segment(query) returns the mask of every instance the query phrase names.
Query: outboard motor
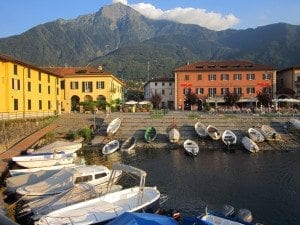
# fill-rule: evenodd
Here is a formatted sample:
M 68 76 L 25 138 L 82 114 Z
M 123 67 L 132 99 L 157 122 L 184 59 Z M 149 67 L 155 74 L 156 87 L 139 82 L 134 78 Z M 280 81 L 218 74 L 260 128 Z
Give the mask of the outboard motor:
M 234 207 L 230 205 L 223 205 L 223 207 L 220 212 L 223 216 L 228 217 L 232 216 L 234 213 Z

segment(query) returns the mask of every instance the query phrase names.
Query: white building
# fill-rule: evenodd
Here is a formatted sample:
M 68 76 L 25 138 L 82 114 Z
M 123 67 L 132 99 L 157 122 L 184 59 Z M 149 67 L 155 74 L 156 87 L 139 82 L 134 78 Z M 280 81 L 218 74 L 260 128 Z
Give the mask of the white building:
M 158 78 L 148 81 L 144 86 L 144 99 L 150 101 L 151 97 L 155 94 L 157 94 L 161 96 L 161 102 L 159 107 L 162 108 L 174 109 L 174 97 L 175 97 L 174 93 L 175 89 L 175 85 L 174 78 Z

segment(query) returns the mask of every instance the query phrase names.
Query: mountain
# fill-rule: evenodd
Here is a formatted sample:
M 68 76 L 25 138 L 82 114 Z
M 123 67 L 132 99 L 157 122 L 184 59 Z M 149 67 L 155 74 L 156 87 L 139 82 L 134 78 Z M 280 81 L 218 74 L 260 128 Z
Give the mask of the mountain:
M 39 25 L 19 35 L 0 39 L 0 52 L 40 66 L 61 66 L 65 65 L 82 66 L 89 64 L 97 66 L 101 64 L 105 69 L 117 74 L 120 78 L 144 81 L 150 77 L 171 76 L 173 69 L 186 63 L 201 60 L 218 60 L 243 59 L 266 64 L 278 69 L 300 64 L 300 26 L 281 23 L 259 27 L 255 29 L 214 31 L 195 25 L 189 25 L 163 20 L 152 20 L 147 18 L 128 6 L 119 3 L 103 7 L 97 13 L 81 16 L 72 20 L 65 20 L 59 19 L 55 21 Z

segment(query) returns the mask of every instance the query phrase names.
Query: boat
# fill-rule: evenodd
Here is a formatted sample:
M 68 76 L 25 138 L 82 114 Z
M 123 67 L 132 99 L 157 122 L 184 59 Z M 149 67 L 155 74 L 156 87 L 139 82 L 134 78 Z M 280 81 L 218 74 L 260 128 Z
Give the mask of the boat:
M 134 136 L 130 136 L 132 137 L 127 138 L 122 144 L 120 148 L 121 151 L 124 151 L 129 153 L 135 146 L 136 144 L 136 138 Z
M 67 154 L 69 153 L 49 153 L 51 154 L 32 155 L 28 155 L 12 157 L 12 161 L 16 162 L 18 165 L 27 168 L 31 168 L 42 167 L 59 165 L 72 164 L 77 157 L 76 153 Z
M 188 139 L 186 140 L 185 140 L 183 144 L 184 148 L 187 153 L 188 154 L 193 156 L 197 156 L 199 152 L 199 148 L 198 144 L 195 141 Z
M 196 122 L 194 126 L 195 130 L 199 137 L 204 138 L 208 136 L 207 130 L 206 126 L 202 123 L 198 121 L 199 122 Z
M 257 144 L 251 139 L 246 136 L 244 138 L 243 136 L 242 143 L 247 150 L 253 153 L 255 153 L 259 151 L 260 150 Z
M 85 182 L 94 185 L 102 185 L 107 184 L 111 175 L 111 170 L 104 166 L 98 165 L 83 165 L 73 168 L 65 168 L 56 173 L 50 177 L 44 180 L 34 184 L 20 187 L 15 192 L 23 197 L 23 201 L 25 199 L 31 199 L 37 196 L 43 196 L 57 194 L 70 189 L 74 186 L 74 184 Z M 121 175 L 121 171 L 118 171 L 116 178 L 118 178 L 115 182 L 119 179 Z
M 262 125 L 261 128 L 261 132 L 264 136 L 267 141 L 277 140 L 281 140 L 281 138 L 280 134 L 279 134 L 271 127 L 267 125 Z
M 266 139 L 265 138 L 261 132 L 257 129 L 253 128 L 249 128 L 248 131 L 248 132 L 250 139 L 251 139 L 255 142 L 262 142 Z
M 113 153 L 119 149 L 120 145 L 120 144 L 118 140 L 113 140 L 104 145 L 104 147 L 102 149 L 102 153 L 105 155 Z
M 180 138 L 180 134 L 179 130 L 174 127 L 170 129 L 168 133 L 169 141 L 172 143 L 176 143 L 178 142 Z
M 107 136 L 109 136 L 115 134 L 119 128 L 121 124 L 121 120 L 120 118 L 116 118 L 110 122 L 107 128 L 106 133 L 107 131 Z
M 93 185 L 89 183 L 79 183 L 74 185 L 74 187 L 69 190 L 63 192 L 59 194 L 55 195 L 48 196 L 44 198 L 35 200 L 22 205 L 21 207 L 17 207 L 16 212 L 16 216 L 18 221 L 35 221 L 39 219 L 43 216 L 55 210 L 57 210 L 73 204 L 85 201 L 94 198 L 98 197 L 104 194 L 108 193 L 107 185 Z M 109 192 L 113 192 L 118 191 L 122 189 L 122 185 L 113 185 Z
M 155 139 L 157 135 L 157 132 L 155 128 L 153 127 L 149 127 L 147 128 L 146 128 L 144 136 L 145 140 L 145 141 L 149 143 L 149 142 L 153 142 Z
M 138 186 L 125 189 L 111 193 L 106 194 L 99 197 L 65 207 L 61 209 L 55 210 L 41 217 L 35 224 L 38 225 L 56 225 L 79 224 L 83 225 L 90 224 L 101 224 L 112 220 L 126 212 L 136 212 L 140 211 L 149 212 L 155 212 L 159 207 L 160 192 L 158 191 L 156 187 L 145 187 L 146 172 L 137 168 L 121 164 L 114 164 L 113 168 L 112 177 L 113 178 L 116 170 L 122 170 L 122 172 L 129 173 L 140 177 L 140 185 Z M 109 187 L 112 186 L 110 182 Z
M 211 125 L 208 125 L 207 130 L 208 135 L 214 140 L 219 140 L 221 137 L 221 132 L 215 127 Z
M 74 167 L 77 165 L 72 163 L 72 164 L 59 165 L 55 166 L 41 167 L 34 168 L 22 169 L 15 169 L 9 170 L 9 173 L 11 177 L 16 176 L 26 174 L 32 173 L 40 171 L 45 171 L 50 170 L 57 171 L 57 173 L 60 169 L 68 167 Z
M 300 130 L 300 121 L 299 120 L 295 118 L 291 118 L 289 121 L 296 130 Z
M 56 141 L 52 143 L 44 146 L 35 150 L 36 149 L 29 149 L 27 150 L 27 154 L 34 155 L 38 154 L 55 153 L 61 152 L 66 153 L 74 153 L 81 148 L 82 148 L 82 143 L 73 142 L 67 141 Z
M 236 144 L 237 140 L 237 136 L 230 130 L 225 130 L 222 135 L 222 140 L 225 145 L 229 147 L 231 145 L 232 145 Z

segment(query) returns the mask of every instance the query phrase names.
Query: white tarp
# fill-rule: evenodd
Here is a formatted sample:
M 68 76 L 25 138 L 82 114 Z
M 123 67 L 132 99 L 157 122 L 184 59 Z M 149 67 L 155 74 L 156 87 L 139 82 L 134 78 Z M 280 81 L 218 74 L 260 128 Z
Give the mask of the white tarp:
M 130 105 L 134 105 L 138 103 L 139 102 L 133 101 L 135 100 L 131 100 L 126 102 L 125 103 L 125 104 Z

